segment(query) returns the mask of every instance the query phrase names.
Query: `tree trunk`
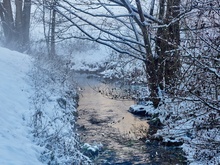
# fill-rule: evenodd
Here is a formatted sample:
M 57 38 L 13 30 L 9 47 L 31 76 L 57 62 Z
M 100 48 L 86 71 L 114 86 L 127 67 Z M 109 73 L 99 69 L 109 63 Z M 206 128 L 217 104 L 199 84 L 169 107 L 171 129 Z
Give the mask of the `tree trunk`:
M 23 33 L 22 31 L 23 37 L 23 41 L 22 46 L 24 50 L 28 50 L 30 46 L 30 36 L 29 38 L 30 30 L 29 32 L 30 28 L 30 23 L 31 7 L 31 0 L 24 0 L 24 3 L 22 15 L 22 25 Z
M 22 0 L 15 0 L 16 9 L 15 20 L 15 31 L 16 33 L 15 40 L 19 41 L 20 40 L 22 41 L 23 40 L 22 29 L 22 4 L 23 4 Z M 22 42 L 18 42 L 20 43 L 17 43 L 17 47 L 18 47 L 22 46 Z
M 50 49 L 51 47 L 50 54 L 52 58 L 54 56 L 56 52 L 55 49 L 55 36 L 56 22 L 56 10 L 54 10 L 55 1 L 54 3 L 53 1 L 52 8 L 53 8 L 52 11 L 51 26 L 51 35 L 50 39 L 51 37 L 50 45 Z
M 9 0 L 3 0 L 1 7 L 1 15 L 2 23 L 5 39 L 5 45 L 7 46 L 11 46 L 11 41 L 13 41 L 15 37 L 15 32 L 14 21 L 12 12 L 11 1 Z
M 178 75 L 180 67 L 180 60 L 179 56 L 178 47 L 180 43 L 180 37 L 179 20 L 173 23 L 167 27 L 158 28 L 157 34 L 156 45 L 156 52 L 157 56 L 153 56 L 149 39 L 147 27 L 144 24 L 144 15 L 141 6 L 140 1 L 136 0 L 136 3 L 141 22 L 143 23 L 141 27 L 142 32 L 145 45 L 146 53 L 146 59 L 145 64 L 146 68 L 146 72 L 148 76 L 148 83 L 150 90 L 150 97 L 152 101 L 155 108 L 159 106 L 160 99 L 158 94 L 159 88 L 163 90 L 166 87 L 171 87 L 175 86 L 175 81 Z M 179 10 L 180 0 L 168 0 L 167 2 L 164 0 L 159 0 L 159 19 L 164 20 L 165 23 L 169 24 L 179 14 Z
M 145 47 L 146 53 L 146 57 L 145 64 L 147 76 L 148 81 L 148 85 L 151 93 L 150 94 L 150 98 L 153 103 L 154 107 L 157 108 L 159 104 L 160 100 L 160 99 L 158 96 L 158 82 L 157 67 L 156 58 L 154 57 L 152 52 L 150 43 L 148 34 L 148 30 L 146 26 L 144 24 L 144 20 L 145 22 L 144 16 L 141 5 L 139 0 L 136 0 L 136 3 L 137 7 L 141 22 L 142 22 L 142 26 L 140 27 L 142 31 Z
M 14 20 L 12 6 L 10 0 L 3 0 L 3 1 L 0 6 L 0 17 L 2 21 L 3 30 L 5 39 L 5 46 L 11 49 L 14 49 L 19 51 L 23 51 L 28 49 L 27 45 L 29 44 L 29 32 L 30 22 L 31 4 L 31 0 L 15 0 L 15 18 Z
M 56 5 L 56 1 L 53 1 L 55 0 L 49 2 L 45 0 L 43 0 L 43 18 L 44 32 L 44 36 L 46 40 L 47 47 L 48 53 L 48 57 L 52 59 L 53 59 L 56 53 L 56 46 L 55 42 L 56 38 L 56 16 L 57 14 L 55 9 L 54 8 Z M 46 16 L 46 11 L 48 10 L 50 14 L 48 18 Z
M 180 43 L 180 34 L 179 21 L 177 20 L 173 23 L 172 23 L 167 27 L 160 27 L 157 32 L 156 47 L 156 52 L 158 56 L 158 66 L 157 70 L 158 70 L 159 85 L 161 89 L 165 89 L 169 92 L 173 92 L 172 91 L 171 87 L 175 87 L 180 68 L 180 57 L 178 49 L 178 47 Z M 166 5 L 168 6 L 165 9 L 165 0 L 160 0 L 160 5 L 159 18 L 164 20 L 164 22 L 168 24 L 172 21 L 173 21 L 175 17 L 179 15 L 179 12 L 180 0 L 168 0 Z

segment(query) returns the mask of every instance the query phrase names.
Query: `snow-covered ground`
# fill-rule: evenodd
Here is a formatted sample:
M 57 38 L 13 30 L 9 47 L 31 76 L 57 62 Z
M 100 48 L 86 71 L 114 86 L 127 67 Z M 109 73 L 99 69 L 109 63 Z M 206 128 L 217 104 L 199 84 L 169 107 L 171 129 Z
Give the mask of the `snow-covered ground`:
M 27 120 L 30 116 L 29 115 L 29 100 L 31 88 L 29 84 L 29 80 L 27 76 L 31 63 L 31 58 L 27 55 L 23 54 L 0 47 L 0 92 L 1 90 L 0 97 L 1 108 L 0 115 L 0 165 L 39 165 L 43 164 L 39 160 L 40 155 L 42 148 L 33 143 L 33 139 L 30 133 L 30 129 L 27 124 Z
M 209 118 L 211 112 L 206 115 L 202 114 L 205 111 L 199 110 L 202 112 L 197 112 L 198 116 L 203 116 L 201 117 L 191 117 L 188 111 L 192 112 L 191 108 L 197 106 L 191 102 L 183 101 L 179 103 L 172 100 L 172 101 L 168 98 L 164 97 L 164 103 L 156 109 L 148 102 L 144 104 L 138 105 L 133 105 L 129 108 L 132 113 L 136 113 L 145 111 L 146 115 L 150 117 L 152 121 L 158 119 L 163 124 L 163 128 L 158 130 L 156 134 L 152 135 L 158 139 L 162 138 L 164 143 L 173 143 L 174 147 L 177 143 L 181 149 L 182 148 L 185 153 L 185 157 L 187 158 L 188 164 L 193 165 L 219 165 L 220 163 L 219 145 L 218 144 L 220 140 L 219 131 L 218 127 L 216 127 L 213 123 L 213 127 L 208 127 L 205 118 Z M 207 129 L 201 129 L 203 125 L 207 125 Z M 199 125 L 196 127 L 193 125 Z
M 53 165 L 58 164 L 73 164 L 77 165 L 82 164 L 91 164 L 90 160 L 80 152 L 80 145 L 78 140 L 78 136 L 75 131 L 75 118 L 77 94 L 72 80 L 68 81 L 66 77 L 70 77 L 61 61 L 59 61 L 59 65 L 55 64 L 41 63 L 31 58 L 30 56 L 6 49 L 0 47 L 0 80 L 0 101 L 1 105 L 0 118 L 0 165 L 34 165 L 49 164 Z

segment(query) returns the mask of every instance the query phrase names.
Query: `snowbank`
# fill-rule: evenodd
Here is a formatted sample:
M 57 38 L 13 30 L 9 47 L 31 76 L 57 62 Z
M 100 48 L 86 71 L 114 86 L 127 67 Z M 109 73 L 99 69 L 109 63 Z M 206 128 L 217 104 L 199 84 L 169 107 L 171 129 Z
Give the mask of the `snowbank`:
M 32 142 L 32 138 L 30 134 L 30 129 L 27 125 L 26 119 L 28 118 L 29 110 L 29 91 L 31 90 L 26 74 L 28 72 L 31 61 L 30 57 L 27 55 L 5 49 L 0 47 L 0 81 L 0 87 L 1 91 L 0 96 L 1 107 L 0 116 L 0 164 L 5 165 L 40 165 L 42 164 L 38 159 L 42 150 L 43 149 Z
M 213 113 L 210 109 L 203 107 L 199 109 L 199 106 L 194 103 L 185 100 L 180 102 L 172 100 L 166 98 L 163 104 L 156 109 L 152 109 L 151 107 L 144 105 L 135 105 L 131 106 L 132 111 L 144 110 L 146 114 L 149 114 L 158 118 L 163 125 L 162 129 L 157 130 L 156 134 L 152 136 L 155 140 L 156 139 L 162 140 L 162 144 L 173 146 L 178 146 L 182 148 L 188 161 L 190 165 L 204 164 L 215 165 L 220 164 L 219 143 L 220 139 L 218 126 L 219 118 L 216 119 L 210 118 Z M 196 107 L 199 111 L 195 111 Z
M 32 70 L 29 74 L 31 78 L 32 82 L 32 86 L 34 90 L 30 98 L 31 102 L 31 115 L 32 117 L 30 121 L 35 142 L 40 146 L 44 146 L 44 150 L 41 156 L 41 160 L 47 164 L 54 165 L 60 164 L 65 165 L 78 165 L 82 164 L 84 165 L 91 164 L 89 158 L 83 155 L 80 151 L 79 137 L 76 132 L 75 119 L 76 113 L 77 101 L 78 97 L 73 75 L 70 69 L 71 68 L 71 64 L 69 60 L 65 60 L 62 58 L 57 57 L 52 60 L 44 59 L 36 59 L 33 66 Z
M 1 107 L 0 116 L 0 165 L 34 165 L 49 164 L 53 165 L 58 164 L 68 165 L 73 164 L 77 165 L 82 164 L 91 164 L 90 160 L 80 152 L 80 145 L 78 140 L 78 136 L 75 131 L 75 115 L 77 103 L 77 94 L 72 80 L 68 81 L 67 79 L 69 76 L 66 64 L 60 61 L 58 66 L 56 62 L 51 69 L 51 64 L 45 63 L 38 63 L 41 61 L 33 60 L 27 55 L 12 51 L 4 48 L 0 48 L 1 55 L 0 56 L 0 80 L 0 87 L 1 91 L 0 96 Z

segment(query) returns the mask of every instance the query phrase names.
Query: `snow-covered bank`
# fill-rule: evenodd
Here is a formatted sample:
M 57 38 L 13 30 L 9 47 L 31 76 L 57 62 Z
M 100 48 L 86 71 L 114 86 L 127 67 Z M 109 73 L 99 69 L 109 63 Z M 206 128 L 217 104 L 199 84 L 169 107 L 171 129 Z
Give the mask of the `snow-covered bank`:
M 30 129 L 27 125 L 27 119 L 31 116 L 28 116 L 29 112 L 29 93 L 31 89 L 30 85 L 28 84 L 28 80 L 26 74 L 28 72 L 31 62 L 31 58 L 27 55 L 12 51 L 4 48 L 0 48 L 0 91 L 1 89 L 0 98 L 1 105 L 0 118 L 0 164 L 5 165 L 39 165 L 43 164 L 39 160 L 40 154 L 43 149 L 32 142 L 32 138 L 30 134 Z
M 131 110 L 136 113 L 140 111 L 145 111 L 145 114 L 151 118 L 150 123 L 155 121 L 159 121 L 163 127 L 157 130 L 156 134 L 150 135 L 150 139 L 159 141 L 162 144 L 169 146 L 178 146 L 183 149 L 188 162 L 191 165 L 205 164 L 212 165 L 216 165 L 220 164 L 219 143 L 220 139 L 219 128 L 219 114 L 215 113 L 212 109 L 209 109 L 201 104 L 202 103 L 197 104 L 190 101 L 180 101 L 176 99 L 171 100 L 166 97 L 163 104 L 156 109 L 153 108 L 152 105 L 135 105 L 131 106 Z M 195 108 L 200 110 L 195 112 Z
M 75 131 L 75 116 L 77 101 L 77 95 L 73 81 L 66 78 L 69 77 L 67 65 L 59 61 L 59 63 L 48 62 L 48 63 L 31 59 L 28 55 L 23 54 L 3 48 L 0 48 L 0 66 L 1 70 L 0 75 L 0 88 L 1 92 L 0 97 L 1 106 L 0 119 L 1 124 L 0 129 L 0 164 L 5 165 L 21 165 L 62 164 L 68 165 L 72 164 L 76 165 L 81 164 L 90 164 L 90 160 L 79 151 L 80 146 L 78 140 L 78 136 Z
M 83 164 L 90 164 L 90 160 L 80 152 L 80 146 L 75 126 L 76 120 L 75 121 L 77 102 L 78 97 L 77 93 L 73 75 L 70 69 L 71 64 L 68 60 L 60 59 L 57 57 L 52 60 L 44 59 L 36 59 L 35 63 L 33 68 L 29 75 L 32 77 L 32 84 L 34 92 L 31 98 L 32 103 L 31 112 L 33 117 L 31 122 L 33 130 L 32 131 L 35 138 L 35 142 L 41 146 L 45 146 L 45 149 L 41 157 L 42 161 L 52 165 L 59 164 L 69 165 L 72 164 L 76 165 Z

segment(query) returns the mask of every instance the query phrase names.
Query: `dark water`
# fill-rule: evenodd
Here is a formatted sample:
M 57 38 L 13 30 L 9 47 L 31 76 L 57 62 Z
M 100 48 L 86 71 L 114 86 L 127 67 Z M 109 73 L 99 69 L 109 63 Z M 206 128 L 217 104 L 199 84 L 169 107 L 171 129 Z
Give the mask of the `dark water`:
M 100 82 L 98 78 L 86 75 L 78 74 L 75 77 L 81 89 L 81 93 L 78 110 L 79 116 L 78 123 L 79 133 L 81 136 L 81 142 L 90 144 L 99 143 L 103 144 L 102 150 L 96 155 L 90 158 L 94 159 L 94 164 L 106 165 L 115 164 L 119 164 L 128 165 L 132 164 L 147 165 L 165 165 L 186 164 L 184 159 L 182 156 L 182 151 L 178 148 L 161 146 L 158 142 L 153 142 L 147 145 L 145 142 L 149 127 L 145 118 L 141 118 L 133 115 L 127 111 L 130 105 L 134 104 L 134 101 L 125 98 L 123 99 L 118 98 L 116 99 L 112 99 L 112 95 L 107 93 L 114 87 L 110 84 Z

